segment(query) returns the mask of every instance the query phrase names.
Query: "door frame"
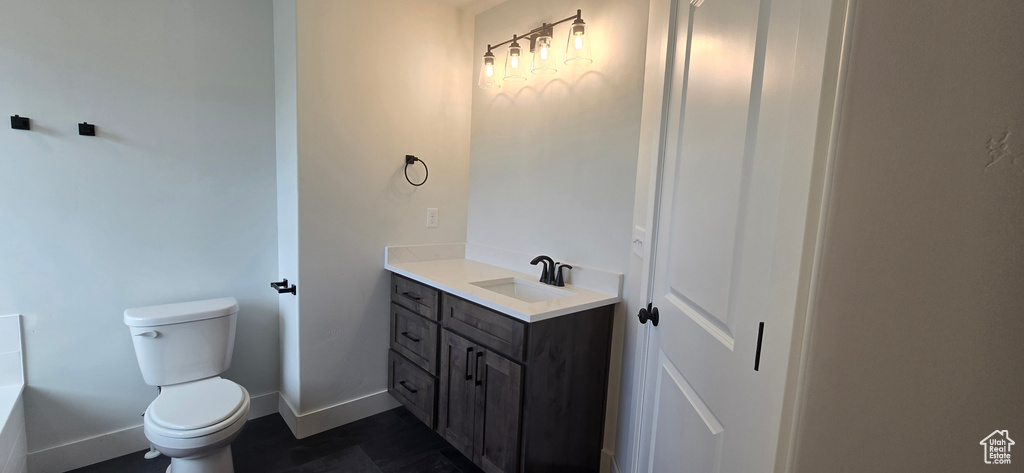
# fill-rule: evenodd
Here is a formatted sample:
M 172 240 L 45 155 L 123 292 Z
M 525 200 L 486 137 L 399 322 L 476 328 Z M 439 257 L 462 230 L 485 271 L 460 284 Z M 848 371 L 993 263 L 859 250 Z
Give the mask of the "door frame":
M 821 261 L 821 249 L 829 212 L 835 155 L 852 39 L 854 15 L 858 0 L 829 0 L 832 5 L 817 128 L 796 306 L 774 471 L 778 473 L 791 473 L 800 435 L 799 422 L 807 389 L 806 368 L 810 352 L 809 337 L 814 318 Z M 648 238 L 644 245 L 640 287 L 641 307 L 653 300 L 653 284 L 666 143 L 672 70 L 671 58 L 675 57 L 678 9 L 701 4 L 704 0 L 650 0 L 639 148 L 639 164 L 649 163 L 649 178 L 645 224 Z M 651 324 L 644 324 L 636 335 L 634 366 L 638 374 L 634 392 L 635 403 L 630 436 L 633 452 L 629 472 L 638 473 L 641 451 L 642 426 L 649 363 L 648 354 Z

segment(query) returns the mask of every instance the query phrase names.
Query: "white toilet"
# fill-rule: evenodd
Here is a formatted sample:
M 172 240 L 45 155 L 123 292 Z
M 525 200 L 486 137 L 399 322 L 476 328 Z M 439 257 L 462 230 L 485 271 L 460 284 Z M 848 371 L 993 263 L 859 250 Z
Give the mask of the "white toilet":
M 145 411 L 143 432 L 157 451 L 172 458 L 167 473 L 233 473 L 230 444 L 239 434 L 247 420 L 250 408 L 250 395 L 242 386 L 218 376 L 230 366 L 234 342 L 238 304 L 234 298 L 217 299 L 129 309 L 124 312 L 124 323 L 129 326 L 138 362 L 145 382 L 161 388 L 161 392 Z

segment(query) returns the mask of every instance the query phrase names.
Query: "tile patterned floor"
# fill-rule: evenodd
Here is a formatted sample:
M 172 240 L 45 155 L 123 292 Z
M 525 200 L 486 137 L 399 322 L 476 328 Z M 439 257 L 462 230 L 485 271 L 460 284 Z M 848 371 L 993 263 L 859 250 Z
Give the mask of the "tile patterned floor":
M 318 473 L 325 472 L 372 473 L 483 473 L 477 467 L 403 407 L 401 407 L 297 441 L 279 415 L 273 415 L 249 421 L 240 436 L 232 445 L 232 449 L 236 473 Z M 72 471 L 76 473 L 164 473 L 170 460 L 162 456 L 152 460 L 144 460 L 142 451 Z

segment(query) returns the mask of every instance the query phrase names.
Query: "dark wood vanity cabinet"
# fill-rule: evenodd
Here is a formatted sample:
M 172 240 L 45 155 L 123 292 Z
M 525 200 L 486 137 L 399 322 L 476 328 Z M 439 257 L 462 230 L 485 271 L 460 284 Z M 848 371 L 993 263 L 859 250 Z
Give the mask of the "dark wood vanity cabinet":
M 397 275 L 392 275 L 391 346 L 389 353 L 389 392 L 487 473 L 598 472 L 600 462 L 613 311 L 612 305 L 586 310 L 531 323 L 524 322 Z
M 477 388 L 474 379 L 475 353 L 481 353 L 473 343 L 461 337 L 445 331 L 442 336 L 441 351 L 443 359 L 441 363 L 441 383 L 445 385 L 442 389 L 444 396 L 439 403 L 439 407 L 445 411 L 439 415 L 441 420 L 437 427 L 438 432 L 456 448 L 469 458 L 473 459 L 474 445 L 476 436 L 475 409 Z
M 390 349 L 388 355 L 389 368 L 388 379 L 388 391 L 415 415 L 433 429 L 436 424 L 436 416 L 438 381 L 438 354 L 440 327 L 438 322 L 440 294 L 437 290 L 408 279 L 393 274 L 391 284 L 390 325 Z
M 520 438 L 520 415 L 523 389 L 522 366 L 463 337 L 445 329 L 442 334 L 441 387 L 438 410 L 438 431 L 442 436 L 485 471 L 492 472 L 515 472 L 518 463 Z

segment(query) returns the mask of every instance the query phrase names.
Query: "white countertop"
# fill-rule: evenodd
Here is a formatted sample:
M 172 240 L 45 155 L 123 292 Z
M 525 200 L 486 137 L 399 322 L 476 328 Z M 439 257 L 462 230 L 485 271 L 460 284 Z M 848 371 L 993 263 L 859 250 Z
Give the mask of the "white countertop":
M 477 282 L 511 277 L 536 282 L 539 274 L 528 274 L 467 258 L 433 259 L 424 261 L 392 260 L 385 256 L 385 269 L 480 305 L 527 322 L 534 322 L 620 302 L 621 295 L 599 292 L 570 284 L 553 289 L 568 291 L 573 295 L 550 300 L 529 303 L 471 284 Z M 458 255 L 445 251 L 440 257 L 447 258 Z M 397 248 L 391 247 L 386 255 Z

